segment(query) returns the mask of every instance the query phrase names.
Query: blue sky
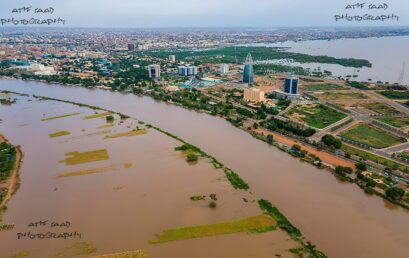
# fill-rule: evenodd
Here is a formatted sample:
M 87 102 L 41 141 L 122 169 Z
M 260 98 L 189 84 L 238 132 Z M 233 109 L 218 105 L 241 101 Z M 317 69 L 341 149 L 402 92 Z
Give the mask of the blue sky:
M 55 12 L 51 17 L 61 17 L 67 20 L 66 26 L 73 27 L 210 27 L 259 27 L 316 26 L 353 25 L 409 25 L 409 0 L 403 0 L 365 1 L 369 3 L 385 3 L 389 4 L 389 9 L 383 12 L 363 10 L 348 11 L 352 14 L 361 14 L 368 13 L 377 14 L 384 13 L 389 14 L 394 13 L 400 17 L 400 22 L 368 23 L 334 23 L 334 14 L 344 14 L 346 5 L 360 2 L 355 0 L 243 0 L 0 0 L 0 19 L 9 17 L 22 18 L 37 17 L 41 18 L 50 16 L 27 14 L 11 14 L 11 9 L 25 6 L 29 6 L 45 8 L 50 6 L 55 8 Z

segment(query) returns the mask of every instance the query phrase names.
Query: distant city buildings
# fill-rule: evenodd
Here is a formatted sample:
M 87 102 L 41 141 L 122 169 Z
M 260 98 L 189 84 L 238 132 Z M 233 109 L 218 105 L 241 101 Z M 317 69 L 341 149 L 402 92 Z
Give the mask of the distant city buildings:
M 275 89 L 274 93 L 276 96 L 276 97 L 284 99 L 289 99 L 294 100 L 299 98 L 300 97 L 298 89 L 299 87 L 299 79 L 294 76 L 295 75 L 289 74 L 287 78 L 284 81 L 284 91 L 276 90 Z
M 131 43 L 129 44 L 128 45 L 128 51 L 134 51 L 135 49 L 135 44 Z
M 197 75 L 198 71 L 198 68 L 195 66 L 185 65 L 187 66 L 179 66 L 177 71 L 178 73 L 178 75 L 185 76 L 193 76 Z
M 168 61 L 172 63 L 176 62 L 176 56 L 174 55 L 169 55 L 168 60 Z
M 253 81 L 254 81 L 253 66 L 253 62 L 251 54 L 249 53 L 246 59 L 243 74 L 243 81 L 244 83 L 248 83 L 248 85 L 252 85 Z
M 148 68 L 149 77 L 152 78 L 156 79 L 160 78 L 160 65 L 149 65 Z
M 264 102 L 265 100 L 265 92 L 255 88 L 245 88 L 244 91 L 243 97 L 245 101 L 252 102 Z
M 229 73 L 229 65 L 227 64 L 221 64 L 220 69 L 221 70 L 219 70 L 221 74 L 225 74 Z

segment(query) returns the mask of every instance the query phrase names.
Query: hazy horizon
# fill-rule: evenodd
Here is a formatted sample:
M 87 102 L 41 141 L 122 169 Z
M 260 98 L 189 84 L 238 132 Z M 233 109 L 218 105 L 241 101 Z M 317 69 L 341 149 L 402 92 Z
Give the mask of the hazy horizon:
M 102 28 L 229 28 L 235 27 L 242 28 L 310 27 L 367 26 L 409 26 L 409 17 L 405 16 L 409 11 L 409 2 L 404 0 L 384 0 L 390 6 L 386 11 L 350 10 L 345 10 L 345 5 L 355 3 L 354 1 L 342 0 L 333 1 L 317 0 L 306 1 L 300 0 L 210 0 L 206 1 L 196 0 L 158 0 L 154 1 L 146 0 L 123 0 L 119 1 L 101 0 L 67 0 L 63 1 L 41 0 L 22 0 L 12 1 L 0 2 L 0 18 L 29 18 L 34 17 L 39 18 L 60 17 L 66 20 L 65 27 Z M 352 15 L 368 13 L 375 15 L 384 14 L 394 14 L 399 16 L 399 21 L 371 22 L 335 22 L 334 15 L 347 13 Z M 55 8 L 55 13 L 50 15 L 27 13 L 16 14 L 11 12 L 13 8 L 18 8 L 28 6 L 44 8 L 51 7 Z

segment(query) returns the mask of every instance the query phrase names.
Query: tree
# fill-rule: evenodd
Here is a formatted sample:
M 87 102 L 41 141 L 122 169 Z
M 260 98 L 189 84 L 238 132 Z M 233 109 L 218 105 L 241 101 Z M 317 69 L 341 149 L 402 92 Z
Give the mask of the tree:
M 405 192 L 403 189 L 396 187 L 391 187 L 385 191 L 386 196 L 391 199 L 394 200 L 399 200 L 404 196 Z
M 271 144 L 273 143 L 273 139 L 274 139 L 273 135 L 269 134 L 267 137 L 267 141 L 270 145 Z
M 342 146 L 342 142 L 338 139 L 331 135 L 327 134 L 328 135 L 323 136 L 321 140 L 322 142 L 328 146 L 332 146 L 337 149 L 340 149 Z
M 110 115 L 106 117 L 106 121 L 109 122 L 113 122 L 114 121 L 114 117 L 111 115 Z
M 361 171 L 366 171 L 367 169 L 367 165 L 365 163 L 361 162 L 355 164 L 356 169 L 360 170 Z
M 189 153 L 186 158 L 186 161 L 190 162 L 194 162 L 198 160 L 198 156 L 197 155 L 193 153 Z
M 349 167 L 337 166 L 335 170 L 336 173 L 342 176 L 345 176 L 347 174 L 351 174 L 353 172 L 352 168 Z

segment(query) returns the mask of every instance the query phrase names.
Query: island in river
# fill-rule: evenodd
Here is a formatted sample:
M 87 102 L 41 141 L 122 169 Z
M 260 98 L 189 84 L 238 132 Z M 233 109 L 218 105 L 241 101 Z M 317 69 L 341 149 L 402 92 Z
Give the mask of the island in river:
M 13 105 L 1 106 L 1 131 L 20 145 L 25 155 L 21 168 L 21 187 L 9 203 L 9 207 L 4 214 L 4 224 L 13 226 L 1 230 L 0 256 L 9 257 L 14 255 L 38 257 L 93 256 L 123 253 L 136 253 L 141 257 L 223 257 L 230 256 L 239 257 L 279 255 L 285 257 L 310 254 L 320 258 L 325 256 L 303 239 L 300 231 L 289 222 L 280 211 L 258 195 L 232 170 L 198 148 L 167 132 L 125 115 L 87 105 L 47 98 L 22 94 L 9 93 L 17 100 Z M 196 157 L 195 162 L 189 159 L 192 155 Z

